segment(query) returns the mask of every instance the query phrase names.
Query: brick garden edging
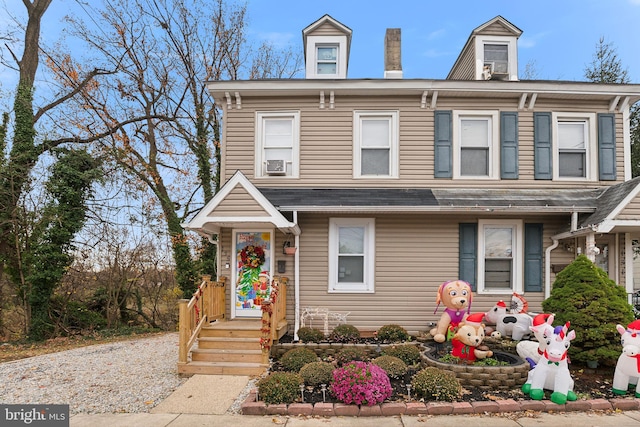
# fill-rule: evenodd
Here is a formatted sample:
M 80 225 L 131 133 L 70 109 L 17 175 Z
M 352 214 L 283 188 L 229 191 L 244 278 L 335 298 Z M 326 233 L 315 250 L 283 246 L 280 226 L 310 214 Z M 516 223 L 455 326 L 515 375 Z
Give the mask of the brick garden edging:
M 426 403 L 418 402 L 387 402 L 377 405 L 370 406 L 350 405 L 339 403 L 300 403 L 267 405 L 264 401 L 256 401 L 256 391 L 252 391 L 241 406 L 242 415 L 341 416 L 386 416 L 409 415 L 449 415 L 520 412 L 527 411 L 552 412 L 570 412 L 596 410 L 640 410 L 640 399 L 632 398 L 598 399 L 580 400 L 568 402 L 562 406 L 547 400 L 528 400 L 518 401 L 510 399 L 491 401 L 465 402 L 430 402 Z

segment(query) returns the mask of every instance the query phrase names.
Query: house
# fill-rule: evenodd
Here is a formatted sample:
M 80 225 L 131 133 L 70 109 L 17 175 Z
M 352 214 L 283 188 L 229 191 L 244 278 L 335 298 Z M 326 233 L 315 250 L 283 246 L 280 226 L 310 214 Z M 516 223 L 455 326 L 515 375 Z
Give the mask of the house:
M 403 79 L 399 29 L 388 29 L 384 41 L 385 65 L 383 78 L 348 79 L 348 67 L 352 30 L 327 14 L 303 30 L 306 67 L 304 79 L 207 82 L 209 91 L 223 110 L 221 191 L 184 227 L 205 236 L 216 236 L 219 250 L 218 271 L 225 289 L 225 320 L 261 318 L 261 303 L 269 295 L 261 294 L 260 277 L 287 277 L 285 329 L 295 333 L 308 309 L 323 308 L 332 313 L 342 313 L 348 322 L 367 332 L 393 322 L 412 332 L 422 331 L 437 320 L 435 297 L 442 282 L 459 278 L 470 282 L 475 290 L 472 311 L 486 311 L 499 300 L 510 300 L 514 292 L 526 297 L 530 311 L 541 311 L 541 302 L 548 296 L 556 274 L 580 253 L 586 254 L 631 294 L 633 290 L 633 242 L 640 234 L 640 179 L 631 178 L 629 107 L 640 99 L 640 85 L 604 84 L 570 81 L 525 81 L 518 78 L 518 40 L 522 31 L 500 15 L 473 30 L 446 79 Z M 285 253 L 287 247 L 298 248 L 292 256 Z

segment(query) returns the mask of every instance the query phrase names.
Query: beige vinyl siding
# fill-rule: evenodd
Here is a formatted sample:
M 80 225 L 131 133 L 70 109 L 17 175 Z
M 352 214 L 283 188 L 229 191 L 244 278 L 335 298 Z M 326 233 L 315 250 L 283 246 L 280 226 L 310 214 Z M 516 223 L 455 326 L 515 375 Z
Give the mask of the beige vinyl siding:
M 509 36 L 514 36 L 513 32 L 500 23 L 498 22 L 494 22 L 488 26 L 483 29 L 478 35 Z
M 243 216 L 256 216 L 263 217 L 269 215 L 242 186 L 236 186 L 220 203 L 208 216 L 228 216 L 232 217 Z
M 629 203 L 614 219 L 621 220 L 636 220 L 640 219 L 640 201 L 637 197 Z
M 258 186 L 288 187 L 305 186 L 330 187 L 350 187 L 354 186 L 375 187 L 460 187 L 477 188 L 495 184 L 500 186 L 499 181 L 439 179 L 433 177 L 434 157 L 433 138 L 434 133 L 433 120 L 434 110 L 420 107 L 420 97 L 373 97 L 335 96 L 335 109 L 330 109 L 328 103 L 328 94 L 325 94 L 325 109 L 319 109 L 319 98 L 295 97 L 285 99 L 243 98 L 243 108 L 227 111 L 225 117 L 226 137 L 224 150 L 223 177 L 230 177 L 236 170 L 240 170 Z M 462 98 L 438 97 L 437 110 L 476 110 L 518 111 L 519 116 L 519 180 L 509 181 L 509 185 L 525 188 L 584 188 L 585 181 L 551 181 L 534 179 L 533 120 L 534 111 L 548 112 L 598 112 L 607 111 L 609 105 L 565 100 L 537 99 L 534 110 L 519 111 L 515 100 L 498 98 Z M 399 111 L 399 179 L 378 179 L 364 178 L 353 180 L 353 114 L 355 110 Z M 300 178 L 268 177 L 254 179 L 255 127 L 256 111 L 300 111 Z M 617 143 L 617 181 L 621 183 L 624 179 L 624 159 L 622 114 L 616 114 Z M 611 181 L 602 183 L 595 181 L 586 185 L 610 185 Z
M 328 22 L 325 22 L 319 26 L 312 31 L 307 34 L 307 36 L 325 36 L 344 35 L 344 33 Z
M 462 55 L 460 60 L 456 65 L 455 63 L 456 67 L 453 71 L 449 80 L 475 80 L 475 43 L 471 43 Z

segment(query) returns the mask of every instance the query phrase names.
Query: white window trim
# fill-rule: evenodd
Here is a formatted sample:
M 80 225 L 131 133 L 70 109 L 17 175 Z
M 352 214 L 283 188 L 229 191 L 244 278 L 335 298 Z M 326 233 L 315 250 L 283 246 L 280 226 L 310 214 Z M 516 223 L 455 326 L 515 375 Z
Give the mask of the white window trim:
M 399 150 L 399 111 L 354 111 L 353 126 L 353 177 L 361 179 L 380 179 L 399 178 L 398 154 Z M 362 151 L 361 142 L 361 117 L 378 117 L 390 119 L 390 131 L 391 137 L 389 159 L 389 175 L 362 175 L 362 163 L 361 155 Z
M 553 152 L 553 180 L 564 181 L 598 181 L 598 156 L 596 120 L 596 113 L 581 113 L 555 112 L 551 114 L 553 123 L 552 130 Z M 561 177 L 559 174 L 559 157 L 558 134 L 558 121 L 570 121 L 572 120 L 579 121 L 587 121 L 587 132 L 588 142 L 585 147 L 586 149 L 586 159 L 585 164 L 586 172 L 584 178 L 576 177 Z
M 484 80 L 483 71 L 485 61 L 484 60 L 484 44 L 492 44 L 507 45 L 508 59 L 508 80 L 517 81 L 518 77 L 517 50 L 517 38 L 510 36 L 476 36 L 475 41 L 476 66 L 475 71 L 476 80 Z
M 347 72 L 346 63 L 347 65 L 347 57 L 346 36 L 308 36 L 306 43 L 306 51 L 307 55 L 306 62 L 306 78 L 327 79 L 346 78 Z M 317 74 L 317 46 L 336 46 L 338 50 L 336 69 L 336 74 Z
M 514 292 L 523 293 L 523 275 L 524 253 L 524 226 L 522 220 L 479 220 L 478 225 L 478 294 L 485 294 L 500 295 L 511 294 Z M 513 257 L 512 288 L 506 289 L 484 289 L 485 273 L 485 254 L 484 250 L 485 230 L 485 226 L 491 226 L 512 227 L 514 230 L 513 237 L 514 241 L 513 244 L 514 252 Z
M 453 179 L 500 179 L 500 119 L 498 111 L 462 110 L 453 110 L 453 127 L 452 131 L 453 149 Z M 489 149 L 489 161 L 488 176 L 465 176 L 461 175 L 461 118 L 467 118 L 470 117 L 484 118 L 491 117 L 491 137 Z
M 329 278 L 328 293 L 375 293 L 375 219 L 371 218 L 330 218 L 329 223 Z M 358 226 L 365 227 L 364 240 L 364 248 L 365 252 L 364 261 L 364 279 L 362 283 L 338 282 L 338 257 L 339 227 L 343 226 Z
M 255 168 L 254 172 L 256 178 L 275 178 L 280 179 L 295 178 L 299 178 L 300 124 L 300 111 L 264 111 L 262 112 L 256 112 L 255 131 Z M 289 117 L 293 119 L 293 141 L 291 167 L 291 175 L 285 175 L 273 176 L 265 173 L 265 165 L 263 139 L 263 124 L 265 119 L 278 118 L 286 118 Z

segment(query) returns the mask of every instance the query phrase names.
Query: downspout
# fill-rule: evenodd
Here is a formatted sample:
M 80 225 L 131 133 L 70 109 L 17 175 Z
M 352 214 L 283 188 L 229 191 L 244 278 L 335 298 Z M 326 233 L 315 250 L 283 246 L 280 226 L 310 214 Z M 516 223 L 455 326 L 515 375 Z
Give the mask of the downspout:
M 294 258 L 294 279 L 295 283 L 294 290 L 294 338 L 295 342 L 299 339 L 297 334 L 300 324 L 300 304 L 299 299 L 300 293 L 299 272 L 300 274 L 299 261 L 300 253 L 299 234 L 294 236 L 295 247 L 299 248 L 295 251 Z M 293 222 L 298 225 L 298 220 L 297 211 L 293 211 Z

